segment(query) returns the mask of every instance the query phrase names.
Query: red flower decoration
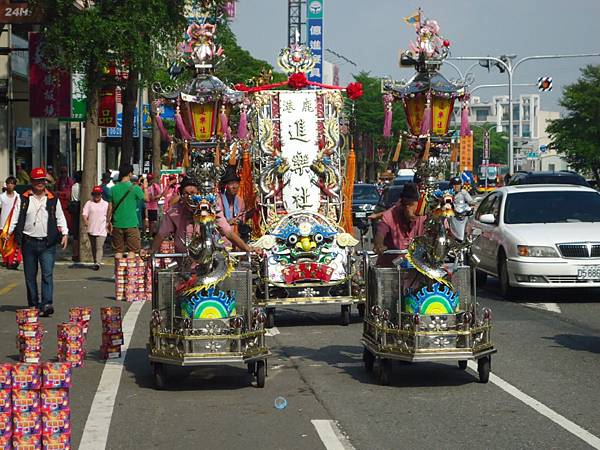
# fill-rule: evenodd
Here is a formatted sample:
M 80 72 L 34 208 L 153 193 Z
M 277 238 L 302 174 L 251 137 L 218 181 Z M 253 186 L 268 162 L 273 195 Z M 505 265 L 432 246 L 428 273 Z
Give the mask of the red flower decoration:
M 238 91 L 247 91 L 249 89 L 246 85 L 242 83 L 239 83 L 234 85 L 234 89 Z
M 363 95 L 363 88 L 361 83 L 357 82 L 353 82 L 348 84 L 346 91 L 347 97 L 351 100 L 355 100 L 359 98 Z
M 305 74 L 301 72 L 299 72 L 292 74 L 288 79 L 288 86 L 293 89 L 301 89 L 307 86 L 308 85 L 308 81 Z

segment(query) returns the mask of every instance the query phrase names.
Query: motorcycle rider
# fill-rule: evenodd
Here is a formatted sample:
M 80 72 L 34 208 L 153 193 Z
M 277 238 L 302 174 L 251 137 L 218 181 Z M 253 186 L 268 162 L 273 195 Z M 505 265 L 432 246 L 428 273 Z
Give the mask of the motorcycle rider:
M 476 205 L 476 203 L 466 189 L 464 189 L 461 177 L 457 176 L 451 179 L 451 185 L 454 197 L 453 199 L 455 215 L 449 219 L 449 223 L 450 229 L 455 238 L 461 242 L 464 238 L 465 229 L 467 221 L 466 218 L 472 211 L 472 207 Z

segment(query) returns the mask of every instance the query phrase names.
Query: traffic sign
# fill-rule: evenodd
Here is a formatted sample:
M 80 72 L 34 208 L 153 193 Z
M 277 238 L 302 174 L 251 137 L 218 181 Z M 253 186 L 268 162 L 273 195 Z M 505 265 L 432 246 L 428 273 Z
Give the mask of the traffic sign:
M 539 150 L 541 153 L 545 153 L 548 149 L 547 145 L 543 145 L 543 144 L 539 146 Z
M 540 77 L 538 80 L 538 90 L 542 92 L 551 91 L 552 91 L 552 77 Z

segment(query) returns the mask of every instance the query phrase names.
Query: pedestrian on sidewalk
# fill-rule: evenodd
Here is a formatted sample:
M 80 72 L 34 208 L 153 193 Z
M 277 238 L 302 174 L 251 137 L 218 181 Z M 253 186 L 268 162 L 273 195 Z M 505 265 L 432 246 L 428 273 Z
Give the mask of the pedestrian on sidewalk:
M 154 179 L 153 173 L 148 173 L 146 177 L 148 181 L 147 195 L 148 199 L 146 202 L 146 213 L 148 220 L 148 227 L 152 236 L 155 236 L 158 230 L 158 209 L 159 207 L 158 202 L 163 195 L 163 189 Z
M 110 230 L 110 223 L 108 219 L 110 215 L 110 206 L 108 202 L 102 199 L 102 186 L 95 186 L 92 190 L 92 199 L 87 201 L 83 207 L 82 216 L 90 240 L 92 253 L 94 263 L 93 270 L 99 270 L 102 264 L 103 254 L 103 247 L 107 234 Z
M 20 197 L 15 191 L 17 180 L 14 176 L 9 176 L 5 182 L 7 191 L 0 194 L 0 249 L 2 257 L 2 265 L 16 270 L 21 260 L 21 254 L 20 250 L 16 244 L 14 234 L 14 229 L 16 226 L 20 205 Z
M 71 216 L 72 224 L 71 228 L 72 236 L 72 262 L 80 262 L 80 244 L 79 240 L 80 226 L 80 217 L 81 211 L 80 196 L 81 184 L 83 172 L 78 170 L 73 177 L 74 183 L 71 187 L 70 201 L 68 204 L 68 211 Z
M 15 236 L 23 255 L 23 264 L 27 293 L 28 306 L 39 308 L 42 316 L 47 317 L 54 313 L 53 302 L 53 272 L 56 255 L 56 246 L 60 242 L 63 249 L 66 249 L 68 242 L 68 229 L 66 219 L 60 203 L 54 194 L 46 189 L 46 170 L 40 167 L 31 170 L 32 189 L 22 195 L 17 224 L 15 230 Z M 38 293 L 37 280 L 38 266 L 41 266 L 41 303 Z
M 119 182 L 110 189 L 109 200 L 111 204 L 110 222 L 112 223 L 112 232 L 113 244 L 115 251 L 115 258 L 121 258 L 126 250 L 128 251 L 128 256 L 133 257 L 141 251 L 141 238 L 138 226 L 137 206 L 138 200 L 145 200 L 145 195 L 140 186 L 134 184 L 130 181 L 133 174 L 133 168 L 131 164 L 122 164 L 119 170 Z

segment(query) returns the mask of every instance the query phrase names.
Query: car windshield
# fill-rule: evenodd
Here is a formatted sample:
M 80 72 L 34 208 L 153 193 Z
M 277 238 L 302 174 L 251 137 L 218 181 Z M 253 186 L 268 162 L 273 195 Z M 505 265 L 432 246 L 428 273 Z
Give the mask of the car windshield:
M 379 198 L 379 192 L 376 186 L 372 185 L 354 185 L 353 198 L 354 201 L 369 202 L 376 204 Z
M 556 191 L 540 191 L 538 192 L 522 192 L 509 194 L 505 203 L 504 222 L 508 224 L 586 222 L 600 222 L 600 194 L 596 192 Z

